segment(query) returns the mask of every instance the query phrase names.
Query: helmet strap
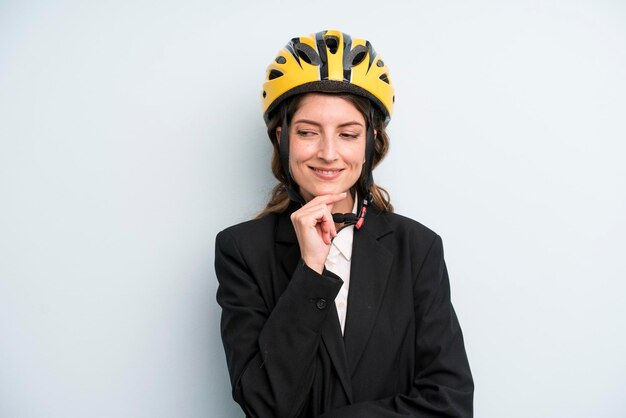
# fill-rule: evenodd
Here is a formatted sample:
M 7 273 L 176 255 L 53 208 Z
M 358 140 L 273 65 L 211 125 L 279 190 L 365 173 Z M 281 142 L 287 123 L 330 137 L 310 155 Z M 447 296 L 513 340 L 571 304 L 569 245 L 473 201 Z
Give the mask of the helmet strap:
M 371 191 L 371 187 L 374 183 L 372 170 L 375 141 L 375 133 L 371 122 L 369 122 L 366 134 L 366 139 L 365 162 L 363 166 L 363 175 L 360 182 L 360 193 L 363 199 L 357 210 L 358 212 L 358 217 L 355 224 L 356 229 L 360 229 L 364 222 L 368 207 L 372 204 L 373 198 Z
M 300 195 L 290 174 L 289 155 L 289 126 L 286 114 L 283 117 L 280 136 L 279 150 L 281 163 L 287 182 L 287 192 L 290 199 L 291 200 L 301 205 L 301 206 L 305 204 L 304 200 Z
M 374 153 L 375 141 L 375 135 L 373 127 L 371 123 L 370 123 L 367 129 L 366 135 L 366 139 L 365 160 L 362 171 L 364 174 L 361 179 L 362 187 L 361 193 L 362 192 L 364 197 L 371 201 L 371 193 L 370 188 L 374 183 L 372 170 Z

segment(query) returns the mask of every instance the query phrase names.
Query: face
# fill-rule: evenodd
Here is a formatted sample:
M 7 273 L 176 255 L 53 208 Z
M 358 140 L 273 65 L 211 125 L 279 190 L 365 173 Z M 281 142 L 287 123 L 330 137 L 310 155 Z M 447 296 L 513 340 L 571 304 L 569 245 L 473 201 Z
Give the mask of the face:
M 307 94 L 301 101 L 292 119 L 290 127 L 290 168 L 292 177 L 299 187 L 300 194 L 307 201 L 318 195 L 333 194 L 348 191 L 358 181 L 364 164 L 366 136 L 366 122 L 363 116 L 353 104 L 344 98 L 327 94 Z M 334 209 L 351 212 L 353 200 L 349 192 L 346 200 L 335 204 Z

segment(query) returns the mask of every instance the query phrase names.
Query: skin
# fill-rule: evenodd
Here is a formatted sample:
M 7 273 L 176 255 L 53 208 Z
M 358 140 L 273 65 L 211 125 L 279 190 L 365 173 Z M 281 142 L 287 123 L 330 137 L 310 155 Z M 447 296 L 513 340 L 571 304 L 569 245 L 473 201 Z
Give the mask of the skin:
M 292 177 L 299 187 L 299 192 L 307 203 L 290 216 L 300 245 L 302 260 L 312 269 L 321 274 L 330 249 L 331 240 L 337 235 L 337 227 L 332 219 L 332 212 L 352 212 L 354 199 L 349 190 L 359 179 L 365 159 L 366 122 L 363 116 L 352 103 L 338 96 L 310 93 L 303 98 L 293 117 L 290 128 L 290 168 Z M 280 141 L 280 127 L 275 134 Z

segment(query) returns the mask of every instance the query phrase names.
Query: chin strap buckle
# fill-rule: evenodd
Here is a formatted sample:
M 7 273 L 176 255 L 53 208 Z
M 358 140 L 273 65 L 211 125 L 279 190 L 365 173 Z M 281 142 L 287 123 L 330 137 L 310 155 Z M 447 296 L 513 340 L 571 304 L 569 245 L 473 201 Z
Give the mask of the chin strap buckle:
M 369 204 L 369 200 L 370 199 L 367 198 L 363 199 L 363 202 L 360 213 L 357 220 L 355 224 L 355 227 L 357 230 L 361 228 L 365 220 L 365 216 L 367 212 L 367 208 Z
M 347 213 L 343 214 L 339 213 L 332 214 L 335 223 L 342 223 L 346 225 L 354 225 L 357 230 L 363 226 L 365 220 L 365 216 L 367 212 L 367 209 L 370 203 L 371 195 L 367 198 L 363 200 L 360 212 L 358 216 L 352 213 Z

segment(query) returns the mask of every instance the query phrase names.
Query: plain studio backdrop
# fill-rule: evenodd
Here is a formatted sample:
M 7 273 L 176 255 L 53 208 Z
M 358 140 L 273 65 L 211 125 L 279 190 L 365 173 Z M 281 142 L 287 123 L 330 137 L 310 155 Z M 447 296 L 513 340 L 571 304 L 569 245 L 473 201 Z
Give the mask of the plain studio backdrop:
M 242 417 L 233 401 L 219 331 L 220 310 L 215 301 L 214 238 L 219 230 L 254 216 L 261 209 L 274 182 L 269 169 L 270 148 L 261 115 L 260 95 L 266 67 L 289 38 L 333 28 L 370 40 L 389 65 L 396 90 L 396 110 L 389 127 L 392 151 L 374 175 L 390 192 L 397 211 L 429 226 L 443 237 L 455 303 L 476 383 L 475 414 L 477 418 L 620 418 L 626 416 L 626 162 L 626 4 L 622 1 L 394 1 L 326 2 L 257 1 L 20 1 L 2 0 L 0 4 L 0 412 L 2 418 L 101 418 Z

